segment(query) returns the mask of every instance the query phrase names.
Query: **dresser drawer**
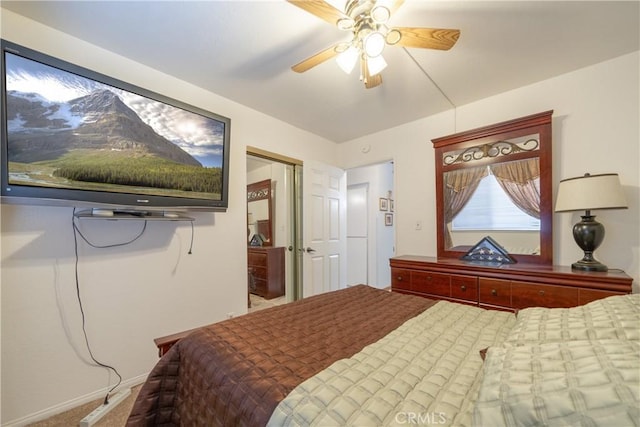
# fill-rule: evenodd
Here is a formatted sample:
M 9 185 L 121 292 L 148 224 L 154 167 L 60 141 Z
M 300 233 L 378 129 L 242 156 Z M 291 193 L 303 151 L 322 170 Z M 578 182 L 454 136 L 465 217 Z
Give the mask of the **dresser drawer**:
M 618 295 L 623 295 L 624 293 L 619 292 L 598 290 L 590 289 L 578 289 L 578 305 L 583 305 L 593 301 L 611 296 Z
M 566 287 L 514 281 L 511 288 L 512 296 L 512 306 L 518 309 L 530 307 L 537 307 L 564 308 L 573 307 L 578 305 L 578 289 L 574 288 Z
M 465 300 L 477 302 L 478 298 L 478 278 L 473 276 L 455 275 L 451 275 L 451 297 Z
M 267 255 L 268 254 L 259 252 L 249 251 L 248 254 L 248 265 L 251 266 L 266 266 L 267 264 Z
M 532 265 L 523 263 L 495 268 L 470 263 L 452 258 L 441 259 L 414 255 L 405 255 L 390 258 L 390 262 L 392 287 L 401 292 L 433 299 L 442 299 L 496 310 L 515 311 L 529 306 L 566 307 L 582 305 L 608 296 L 631 293 L 633 279 L 624 273 L 608 272 L 586 272 L 576 271 L 566 266 Z
M 479 302 L 482 304 L 487 304 L 506 307 L 511 307 L 511 283 L 509 280 L 499 279 L 490 279 L 481 277 L 479 280 Z
M 263 297 L 265 297 L 268 292 L 268 283 L 266 280 L 260 279 L 254 279 L 253 284 L 253 289 L 250 289 L 250 292 L 254 293 Z
M 249 292 L 257 294 L 266 299 L 276 298 L 285 294 L 285 247 L 276 247 L 268 246 L 266 247 L 248 247 Z
M 411 290 L 435 295 L 449 297 L 450 295 L 450 274 L 444 274 L 420 271 L 413 271 L 411 274 Z
M 392 289 L 410 290 L 411 282 L 411 271 L 405 269 L 391 268 L 391 283 Z
M 249 273 L 254 279 L 267 280 L 267 269 L 264 267 L 249 266 L 248 269 Z

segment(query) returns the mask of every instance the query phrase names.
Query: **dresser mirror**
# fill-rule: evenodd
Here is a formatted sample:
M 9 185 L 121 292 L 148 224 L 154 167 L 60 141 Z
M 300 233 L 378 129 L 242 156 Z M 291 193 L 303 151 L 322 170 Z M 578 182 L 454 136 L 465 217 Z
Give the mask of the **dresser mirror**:
M 272 189 L 271 180 L 269 179 L 247 185 L 247 217 L 248 229 L 247 243 L 259 246 L 273 246 L 274 236 L 272 224 L 273 223 L 272 204 Z
M 552 172 L 551 119 L 552 111 L 541 113 L 432 140 L 435 151 L 436 173 L 437 233 L 437 258 L 461 258 L 470 249 L 485 237 L 490 237 L 499 244 L 519 263 L 552 264 Z

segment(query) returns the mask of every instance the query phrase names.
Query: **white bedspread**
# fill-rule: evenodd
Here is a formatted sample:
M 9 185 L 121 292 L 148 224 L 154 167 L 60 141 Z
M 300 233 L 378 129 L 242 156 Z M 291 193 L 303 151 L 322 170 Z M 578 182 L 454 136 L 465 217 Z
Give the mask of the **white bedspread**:
M 470 425 L 474 401 L 477 396 L 483 363 L 478 351 L 502 343 L 515 322 L 513 313 L 483 310 L 479 308 L 441 301 L 422 314 L 410 320 L 378 342 L 366 347 L 359 353 L 348 359 L 341 360 L 298 386 L 277 407 L 268 424 L 272 426 L 383 426 L 407 424 L 465 426 Z

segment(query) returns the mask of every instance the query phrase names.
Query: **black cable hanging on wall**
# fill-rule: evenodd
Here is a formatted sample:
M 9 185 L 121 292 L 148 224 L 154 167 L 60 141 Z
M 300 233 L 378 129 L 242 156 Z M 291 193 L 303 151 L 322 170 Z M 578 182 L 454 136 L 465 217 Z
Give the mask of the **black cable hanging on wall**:
M 86 318 L 80 292 L 80 288 L 78 268 L 79 261 L 78 242 L 78 236 L 91 247 L 101 249 L 125 246 L 131 244 L 141 238 L 144 234 L 147 228 L 148 221 L 145 218 L 142 228 L 138 234 L 131 239 L 127 241 L 119 243 L 104 245 L 99 245 L 90 241 L 80 230 L 76 221 L 77 217 L 76 210 L 74 206 L 72 216 L 72 224 L 74 240 L 75 268 L 75 281 L 76 293 L 82 320 L 82 329 L 87 350 L 91 359 L 96 366 L 105 368 L 113 372 L 118 378 L 118 382 L 108 390 L 104 400 L 105 405 L 109 403 L 109 396 L 115 389 L 121 385 L 122 381 L 122 377 L 116 368 L 100 361 L 93 354 L 86 330 Z M 193 221 L 191 219 L 191 236 L 188 254 L 192 254 L 195 231 Z
M 117 247 L 127 245 L 132 243 L 139 239 L 145 232 L 148 223 L 145 219 L 143 227 L 139 234 L 129 241 L 115 244 L 105 245 L 98 245 L 91 242 L 85 237 L 79 229 L 76 222 L 76 207 L 73 208 L 72 223 L 74 242 L 75 266 L 75 280 L 76 294 L 81 315 L 83 333 L 86 347 L 90 357 L 96 366 L 110 370 L 118 377 L 118 381 L 113 387 L 108 390 L 104 400 L 105 405 L 109 403 L 109 396 L 122 382 L 122 377 L 116 368 L 100 361 L 93 354 L 86 330 L 86 318 L 80 292 L 80 288 L 78 268 L 79 261 L 78 242 L 79 235 L 86 243 L 92 247 L 101 249 L 106 248 Z

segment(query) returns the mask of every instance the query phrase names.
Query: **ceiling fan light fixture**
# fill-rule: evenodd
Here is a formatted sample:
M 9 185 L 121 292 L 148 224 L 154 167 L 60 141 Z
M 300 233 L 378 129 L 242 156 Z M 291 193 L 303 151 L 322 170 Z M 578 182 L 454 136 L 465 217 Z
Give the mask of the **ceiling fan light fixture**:
M 372 8 L 370 12 L 370 16 L 374 23 L 379 24 L 386 24 L 390 18 L 391 14 L 390 9 L 385 6 L 381 5 L 377 5 Z
M 401 40 L 402 36 L 402 34 L 399 30 L 395 29 L 391 29 L 387 34 L 385 38 L 387 44 L 391 45 L 395 45 L 396 44 Z
M 375 31 L 366 36 L 363 42 L 363 48 L 366 55 L 372 58 L 381 55 L 384 49 L 386 43 L 385 40 L 385 36 L 381 32 Z
M 366 59 L 367 64 L 366 65 L 369 71 L 369 75 L 373 76 L 383 71 L 387 66 L 387 64 L 382 55 L 379 55 L 375 57 L 370 57 Z
M 333 6 L 331 0 L 285 0 L 288 2 L 334 25 L 340 29 L 351 33 L 351 40 L 338 43 L 313 55 L 291 67 L 294 72 L 302 73 L 334 57 L 338 64 L 347 74 L 351 74 L 356 63 L 359 63 L 360 77 L 365 83 L 367 89 L 382 85 L 382 72 L 388 65 L 382 55 L 386 45 L 400 45 L 404 48 L 409 47 L 443 50 L 448 50 L 456 44 L 461 30 L 452 29 L 413 27 L 403 27 L 393 28 L 388 25 L 392 16 L 406 0 L 343 0 L 346 4 L 343 11 Z
M 346 31 L 350 31 L 354 29 L 354 27 L 355 23 L 353 19 L 349 18 L 340 18 L 336 23 L 336 25 L 339 30 Z
M 359 55 L 359 51 L 352 45 L 336 57 L 336 61 L 339 66 L 345 73 L 350 74 L 354 68 L 357 62 Z

